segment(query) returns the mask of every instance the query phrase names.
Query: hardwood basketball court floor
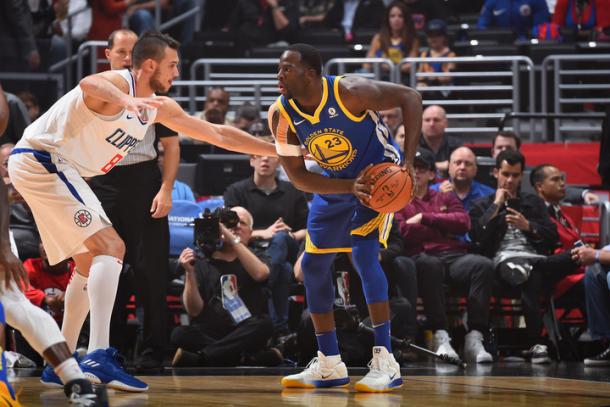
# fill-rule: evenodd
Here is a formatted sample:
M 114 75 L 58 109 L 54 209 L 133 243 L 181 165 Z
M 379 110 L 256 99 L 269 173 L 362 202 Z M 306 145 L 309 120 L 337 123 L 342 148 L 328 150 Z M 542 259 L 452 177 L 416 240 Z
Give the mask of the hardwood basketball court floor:
M 298 371 L 294 369 L 260 369 L 256 368 L 210 369 L 166 369 L 153 376 L 138 376 L 149 384 L 150 391 L 140 394 L 109 391 L 110 406 L 260 406 L 267 407 L 282 406 L 335 407 L 359 406 L 368 407 L 422 406 L 429 407 L 440 405 L 457 406 L 515 406 L 521 405 L 544 406 L 610 406 L 610 368 L 586 368 L 580 363 L 562 363 L 545 366 L 531 366 L 527 364 L 502 364 L 470 366 L 463 372 L 452 366 L 428 364 L 412 364 L 403 369 L 404 386 L 399 390 L 388 394 L 364 394 L 355 392 L 351 386 L 367 371 L 359 368 L 350 369 L 351 385 L 348 389 L 321 390 L 281 389 L 280 376 Z M 67 405 L 62 391 L 44 387 L 38 380 L 38 371 L 18 371 L 14 384 L 20 395 L 20 399 L 25 406 L 50 406 Z

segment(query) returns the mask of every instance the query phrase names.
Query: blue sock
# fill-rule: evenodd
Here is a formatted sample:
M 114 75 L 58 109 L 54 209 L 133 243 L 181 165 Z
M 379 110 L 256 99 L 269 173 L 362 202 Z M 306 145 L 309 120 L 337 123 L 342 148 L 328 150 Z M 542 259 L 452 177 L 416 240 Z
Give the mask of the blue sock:
M 316 334 L 316 338 L 318 345 L 319 350 L 326 356 L 339 355 L 338 343 L 336 335 L 336 330 L 332 330 L 332 331 L 320 334 Z
M 374 333 L 374 342 L 375 346 L 383 346 L 391 353 L 392 351 L 390 335 L 390 322 L 389 320 L 379 325 L 373 325 Z

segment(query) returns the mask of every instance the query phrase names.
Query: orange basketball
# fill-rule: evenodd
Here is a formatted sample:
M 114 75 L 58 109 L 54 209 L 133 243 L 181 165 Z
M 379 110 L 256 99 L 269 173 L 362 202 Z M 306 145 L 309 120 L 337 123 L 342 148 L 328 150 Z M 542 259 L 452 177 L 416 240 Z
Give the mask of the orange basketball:
M 383 213 L 393 213 L 403 208 L 411 201 L 413 192 L 413 181 L 408 171 L 398 165 L 391 163 L 381 163 L 373 166 L 364 173 L 370 175 L 374 184 L 372 189 L 371 198 L 368 206 L 377 211 Z

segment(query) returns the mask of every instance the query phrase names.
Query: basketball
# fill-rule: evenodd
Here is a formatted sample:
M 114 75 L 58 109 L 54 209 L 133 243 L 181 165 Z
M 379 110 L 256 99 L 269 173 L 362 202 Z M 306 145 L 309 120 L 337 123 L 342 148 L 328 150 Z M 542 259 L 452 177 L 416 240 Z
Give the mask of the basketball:
M 382 213 L 393 213 L 405 207 L 412 200 L 413 186 L 413 181 L 409 173 L 402 167 L 393 163 L 380 163 L 369 168 L 364 175 L 370 175 L 374 183 L 371 194 L 371 198 L 368 205 L 371 208 Z

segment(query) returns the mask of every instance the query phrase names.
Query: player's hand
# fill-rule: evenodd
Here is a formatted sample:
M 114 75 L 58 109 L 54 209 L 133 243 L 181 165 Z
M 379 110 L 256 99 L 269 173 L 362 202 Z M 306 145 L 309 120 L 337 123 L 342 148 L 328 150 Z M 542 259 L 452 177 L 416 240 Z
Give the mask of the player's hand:
M 590 192 L 586 192 L 583 197 L 585 204 L 589 205 L 599 203 L 599 196 L 595 194 Z
M 365 174 L 368 169 L 374 165 L 370 164 L 362 170 L 354 181 L 352 188 L 352 192 L 359 200 L 362 204 L 367 206 L 371 198 L 371 193 L 374 185 L 372 180 L 370 174 Z
M 29 288 L 29 281 L 28 276 L 24 268 L 22 262 L 12 253 L 10 245 L 3 245 L 0 248 L 0 272 L 4 272 L 5 283 L 5 287 L 9 287 L 11 280 L 15 282 L 17 287 L 21 290 Z
M 232 230 L 228 228 L 221 222 L 220 221 L 219 225 L 221 236 L 223 241 L 226 246 L 232 247 L 236 246 L 236 242 L 237 237 L 233 232 Z
M 572 249 L 571 254 L 572 258 L 576 263 L 587 266 L 595 263 L 596 250 L 588 246 L 575 247 L 577 248 Z
M 147 120 L 147 117 L 143 117 L 144 113 L 147 109 L 156 109 L 160 108 L 163 104 L 162 98 L 156 98 L 152 97 L 148 98 L 136 98 L 126 95 L 125 102 L 124 100 L 123 107 L 127 110 L 135 114 L 143 120 Z
M 161 188 L 154 198 L 151 206 L 150 211 L 152 218 L 162 218 L 167 216 L 172 207 L 172 200 L 171 191 Z
M 530 225 L 529 221 L 525 218 L 523 214 L 512 208 L 508 207 L 506 208 L 508 212 L 505 218 L 507 223 L 512 225 L 516 228 L 522 231 L 530 231 Z
M 61 315 L 63 312 L 64 305 L 63 301 L 63 297 L 60 298 L 58 295 L 47 295 L 44 300 L 45 304 L 50 308 L 53 313 L 57 315 Z
M 442 182 L 439 187 L 439 191 L 442 192 L 447 193 L 445 192 L 450 192 L 454 191 L 454 186 L 449 180 L 445 180 L 447 181 Z
M 186 272 L 193 272 L 194 270 L 194 266 L 196 259 L 196 255 L 194 251 L 190 248 L 185 248 L 180 255 L 178 260 L 180 265 L 183 267 Z
M 291 232 L 292 228 L 284 223 L 283 218 L 279 217 L 274 223 L 267 228 L 263 230 L 259 230 L 256 236 L 264 240 L 268 240 L 272 238 L 275 234 L 282 231 Z
M 408 224 L 421 224 L 422 218 L 422 213 L 418 213 L 405 221 L 407 225 Z

